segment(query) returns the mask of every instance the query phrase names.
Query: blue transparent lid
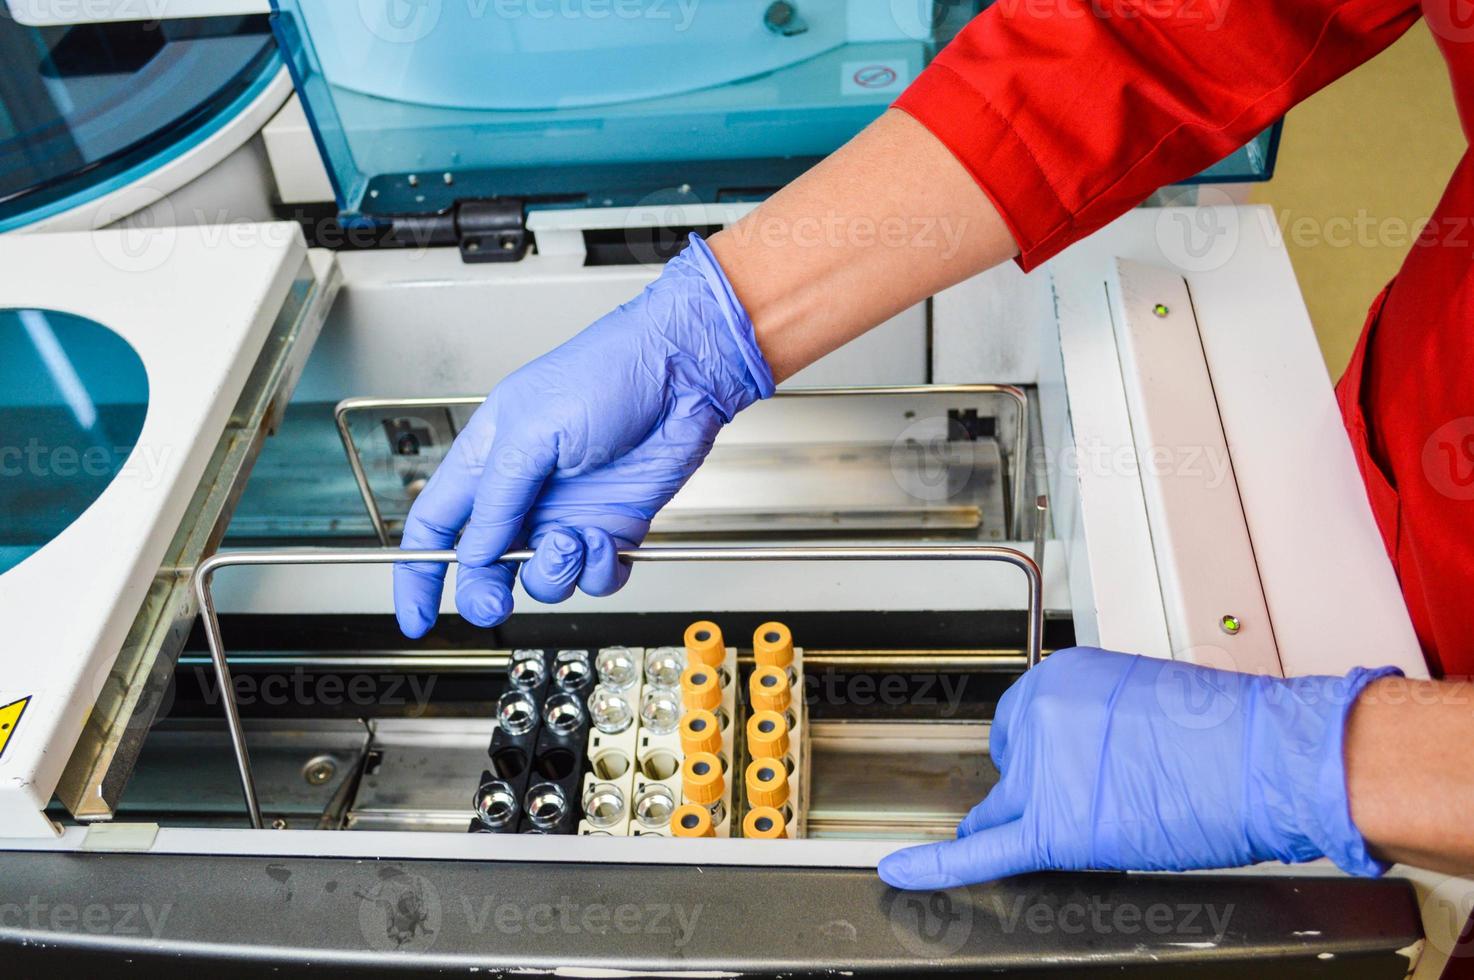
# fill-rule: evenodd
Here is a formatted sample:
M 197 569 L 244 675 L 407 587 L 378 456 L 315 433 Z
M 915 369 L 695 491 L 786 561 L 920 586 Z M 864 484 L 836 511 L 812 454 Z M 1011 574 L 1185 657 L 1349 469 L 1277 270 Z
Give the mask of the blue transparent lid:
M 66 529 L 123 472 L 144 425 L 149 389 L 145 366 L 129 343 L 104 325 L 71 314 L 37 309 L 0 309 L 0 415 L 6 436 L 0 442 L 0 574 L 11 569 Z
M 266 16 L 202 18 L 193 20 L 28 27 L 0 14 L 0 232 L 22 226 L 112 192 L 188 151 L 232 118 L 267 85 L 280 68 Z
M 833 150 L 882 112 L 944 42 L 976 12 L 977 3 L 880 0 L 426 0 L 416 3 L 273 0 L 275 30 L 302 96 L 345 213 L 383 216 L 443 211 L 457 200 L 503 196 L 567 205 L 634 204 L 676 188 L 690 200 L 713 202 L 762 196 Z
M 967 0 L 348 0 L 273 0 L 274 28 L 313 126 L 344 215 L 376 218 L 444 212 L 460 199 L 525 198 L 531 206 L 603 206 L 675 201 L 716 202 L 758 198 L 787 182 L 847 140 L 885 109 L 945 43 L 986 4 Z M 1267 132 L 1202 178 L 1216 181 L 1265 179 L 1273 162 L 1274 133 Z

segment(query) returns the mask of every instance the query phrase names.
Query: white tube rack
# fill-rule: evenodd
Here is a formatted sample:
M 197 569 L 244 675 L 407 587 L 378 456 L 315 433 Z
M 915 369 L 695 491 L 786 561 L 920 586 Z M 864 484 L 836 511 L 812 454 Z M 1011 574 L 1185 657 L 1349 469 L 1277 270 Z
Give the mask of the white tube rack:
M 713 821 L 715 837 L 731 837 L 734 825 L 733 821 L 734 785 L 742 778 L 736 767 L 737 677 L 737 649 L 727 646 L 720 667 L 721 701 L 714 711 L 721 724 L 721 748 L 718 754 L 723 766 L 723 793 L 721 799 L 721 819 Z M 675 799 L 678 806 L 685 801 L 679 765 L 684 764 L 685 754 L 680 743 L 679 729 L 666 735 L 652 736 L 649 745 L 652 749 L 657 747 L 671 750 L 679 761 L 675 777 L 669 783 L 676 794 Z M 687 713 L 683 707 L 682 717 Z M 637 775 L 637 784 L 641 777 Z
M 581 788 L 580 805 L 584 813 L 578 825 L 578 835 L 607 834 L 613 836 L 627 836 L 631 825 L 634 803 L 637 740 L 640 727 L 639 711 L 644 684 L 645 648 L 629 647 L 629 651 L 638 664 L 637 676 L 634 685 L 619 693 L 630 704 L 632 723 L 620 733 L 606 733 L 593 726 L 590 730 L 587 746 L 590 771 L 585 774 Z M 608 822 L 597 818 L 591 820 L 588 813 L 589 802 L 598 794 L 610 790 L 617 792 L 622 803 L 618 817 Z M 622 767 L 615 770 L 608 768 L 622 759 Z M 601 685 L 596 679 L 595 689 Z

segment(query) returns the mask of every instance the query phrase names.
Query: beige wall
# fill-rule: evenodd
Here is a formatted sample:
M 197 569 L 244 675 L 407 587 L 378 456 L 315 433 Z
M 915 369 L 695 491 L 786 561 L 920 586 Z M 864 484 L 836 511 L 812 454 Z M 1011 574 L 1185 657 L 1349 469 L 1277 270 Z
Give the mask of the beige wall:
M 1465 146 L 1453 106 L 1445 65 L 1425 24 L 1420 23 L 1390 49 L 1293 110 L 1287 118 L 1274 179 L 1252 191 L 1251 200 L 1273 205 L 1332 375 L 1337 378 L 1349 358 L 1370 301 L 1397 269 L 1421 220 L 1429 216 Z

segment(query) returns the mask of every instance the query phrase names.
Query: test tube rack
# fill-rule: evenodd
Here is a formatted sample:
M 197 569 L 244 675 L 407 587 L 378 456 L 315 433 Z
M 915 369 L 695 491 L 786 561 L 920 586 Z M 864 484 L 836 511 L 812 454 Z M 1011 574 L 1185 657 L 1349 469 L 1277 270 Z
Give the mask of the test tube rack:
M 700 836 L 731 837 L 734 826 L 734 787 L 737 753 L 736 735 L 738 671 L 737 649 L 726 645 L 719 627 L 711 621 L 698 621 L 687 628 L 683 640 L 688 663 L 681 679 L 681 718 L 676 730 L 651 739 L 650 750 L 673 754 L 679 761 L 675 777 L 669 783 L 678 804 L 668 815 L 664 832 L 674 836 Z M 719 732 L 719 741 L 706 733 L 690 731 L 690 722 L 697 716 L 715 719 Z M 642 769 L 648 777 L 658 775 L 653 766 Z
M 483 771 L 473 799 L 474 814 L 469 832 L 572 834 L 577 830 L 579 807 L 578 793 L 587 763 L 586 747 L 590 722 L 585 702 L 594 674 L 587 650 L 515 650 L 508 662 L 508 687 L 497 704 L 497 717 L 488 749 L 489 767 Z
M 638 744 L 641 699 L 645 686 L 646 649 L 638 647 L 613 646 L 600 649 L 595 658 L 597 679 L 588 703 L 592 723 L 586 744 L 590 767 L 584 778 L 581 795 L 583 815 L 578 825 L 579 835 L 628 836 L 634 802 L 636 749 Z
M 802 838 L 805 834 L 805 816 L 807 811 L 809 746 L 806 736 L 806 712 L 803 649 L 794 644 L 789 629 L 780 622 L 760 624 L 753 635 L 754 669 L 748 678 L 742 782 L 743 788 L 742 836 L 765 838 Z M 785 731 L 787 746 L 775 754 L 771 749 L 773 732 L 761 730 L 777 726 Z M 780 765 L 783 772 L 773 772 Z

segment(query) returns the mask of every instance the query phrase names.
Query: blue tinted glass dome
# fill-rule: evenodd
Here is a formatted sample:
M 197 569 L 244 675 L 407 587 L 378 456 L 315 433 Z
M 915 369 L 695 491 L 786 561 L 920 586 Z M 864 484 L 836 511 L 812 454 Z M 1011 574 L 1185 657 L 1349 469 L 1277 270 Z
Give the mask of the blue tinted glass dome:
M 130 344 L 115 332 L 92 320 L 67 313 L 36 309 L 0 309 L 0 574 L 10 570 L 66 529 L 99 497 L 120 473 L 126 472 L 146 416 L 149 388 L 144 364 Z
M 100 197 L 165 165 L 212 135 L 266 88 L 281 66 L 265 15 L 43 27 L 23 26 L 0 12 L 0 232 L 20 227 Z

